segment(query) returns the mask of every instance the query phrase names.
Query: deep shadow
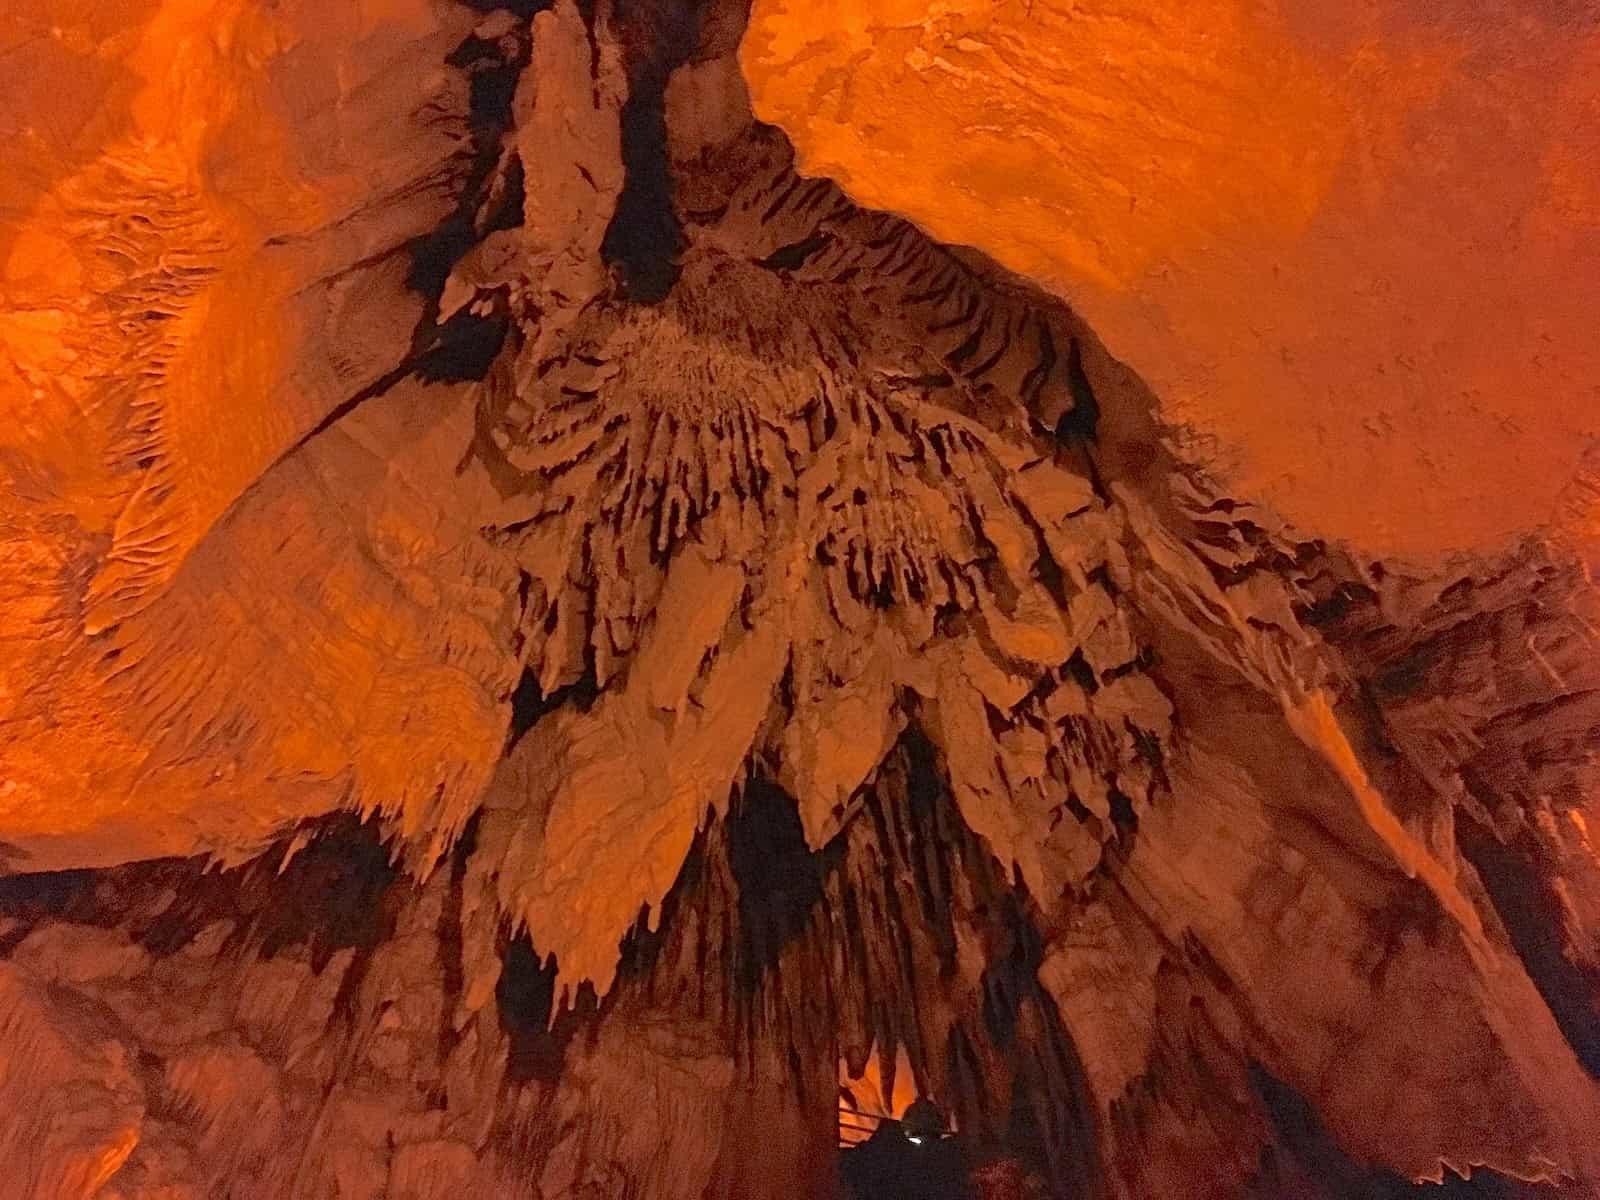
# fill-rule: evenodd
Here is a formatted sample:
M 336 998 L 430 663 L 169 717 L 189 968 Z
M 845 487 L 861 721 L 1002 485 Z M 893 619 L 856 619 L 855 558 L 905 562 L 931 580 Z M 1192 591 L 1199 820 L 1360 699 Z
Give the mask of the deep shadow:
M 1548 1006 L 1566 1040 L 1590 1075 L 1600 1078 L 1600 979 L 1569 960 L 1563 952 L 1562 935 L 1564 920 L 1562 900 L 1537 870 L 1529 854 L 1519 847 L 1506 845 L 1474 821 L 1460 818 L 1456 824 L 1458 846 L 1479 875 L 1525 969 Z
M 786 945 L 805 928 L 822 896 L 823 865 L 807 844 L 795 800 L 779 786 L 758 776 L 746 783 L 728 818 L 728 861 L 738 888 L 739 934 L 736 977 L 740 988 L 752 990 L 764 973 L 776 965 Z
M 840 1174 L 849 1200 L 978 1200 L 969 1180 L 972 1164 L 967 1149 L 958 1138 L 948 1137 L 912 1142 L 898 1121 L 884 1120 L 868 1140 L 840 1154 Z
M 363 822 L 353 813 L 342 813 L 301 825 L 305 845 L 291 854 L 294 836 L 281 838 L 259 856 L 240 866 L 216 871 L 203 856 L 151 860 L 100 870 L 63 871 L 0 879 L 0 914 L 21 922 L 0 948 L 2 957 L 39 923 L 49 920 L 126 930 L 131 939 L 158 958 L 183 950 L 205 928 L 222 920 L 232 925 L 223 951 L 272 957 L 294 947 L 306 946 L 314 972 L 321 972 L 336 952 L 349 949 L 364 957 L 391 935 L 395 908 L 414 887 L 392 860 L 375 821 Z
M 1251 1194 L 1263 1200 L 1536 1200 L 1552 1200 L 1558 1194 L 1554 1188 L 1521 1182 L 1479 1166 L 1468 1180 L 1446 1171 L 1442 1183 L 1415 1183 L 1388 1169 L 1360 1163 L 1350 1158 L 1327 1131 L 1307 1098 L 1254 1062 L 1250 1068 L 1250 1083 L 1272 1126 L 1276 1144 L 1264 1148 Z
M 665 113 L 666 70 L 651 68 L 634 86 L 621 112 L 622 156 L 626 180 L 602 243 L 602 259 L 615 270 L 622 298 L 641 304 L 657 304 L 668 296 L 681 271 L 677 260 L 684 247 L 682 228 L 674 210 L 672 177 L 669 162 Z
M 574 1004 L 557 1009 L 558 964 L 553 956 L 541 959 L 525 930 L 504 938 L 501 950 L 501 970 L 495 989 L 500 1024 L 509 1039 L 505 1078 L 512 1083 L 552 1083 L 559 1077 L 569 1043 L 580 1029 L 591 1024 L 599 1006 L 591 984 L 583 983 Z
M 534 671 L 525 669 L 511 697 L 511 718 L 508 730 L 507 749 L 515 745 L 542 717 L 568 704 L 581 712 L 587 712 L 598 697 L 600 691 L 594 670 L 591 664 L 578 679 L 545 695 L 540 687 L 537 675 Z

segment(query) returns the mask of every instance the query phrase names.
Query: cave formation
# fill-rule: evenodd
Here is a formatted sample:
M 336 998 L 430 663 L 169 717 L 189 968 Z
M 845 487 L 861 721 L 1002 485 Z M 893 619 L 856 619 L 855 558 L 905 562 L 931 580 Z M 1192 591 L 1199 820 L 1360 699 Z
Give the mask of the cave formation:
M 725 0 L 436 0 L 349 13 L 162 0 L 140 16 L 56 14 L 17 44 L 84 39 L 94 93 L 58 147 L 30 125 L 17 146 L 41 184 L 6 201 L 4 589 L 0 737 L 0 1191 L 19 1200 L 471 1196 L 659 1200 L 842 1195 L 840 1141 L 852 1113 L 892 1120 L 912 1096 L 936 1101 L 974 1197 L 1546 1197 L 1600 1195 L 1600 864 L 1592 843 L 1600 722 L 1593 457 L 1563 493 L 1570 518 L 1424 563 L 1337 521 L 1287 520 L 1216 462 L 1004 228 L 971 223 L 957 245 L 920 206 L 1025 181 L 944 170 L 830 178 L 816 129 L 757 120 L 751 87 L 779 111 L 809 66 L 761 75 L 758 47 L 843 18 Z M 20 57 L 37 121 L 72 108 L 68 68 Z M 860 51 L 827 69 L 866 80 L 877 67 Z

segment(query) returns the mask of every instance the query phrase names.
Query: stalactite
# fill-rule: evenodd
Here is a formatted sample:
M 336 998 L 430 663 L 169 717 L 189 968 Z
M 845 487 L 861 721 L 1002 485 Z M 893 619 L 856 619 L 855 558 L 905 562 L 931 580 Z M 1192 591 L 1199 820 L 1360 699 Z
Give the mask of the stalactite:
M 176 185 L 156 224 L 124 231 L 134 271 L 108 307 L 125 324 L 111 465 L 149 477 L 68 607 L 146 777 L 209 771 L 181 855 L 0 878 L 0 1108 L 28 1114 L 0 1130 L 0 1163 L 32 1196 L 429 1197 L 454 1194 L 733 1200 L 836 1194 L 839 1085 L 872 1067 L 889 1096 L 901 1063 L 950 1118 L 976 1179 L 1068 1197 L 1414 1195 L 1580 1195 L 1597 1180 L 1600 877 L 1585 821 L 1596 775 L 1595 589 L 1568 548 L 1535 544 L 1441 582 L 1302 536 L 1180 458 L 1147 390 L 1064 301 L 799 169 L 786 136 L 752 119 L 733 58 L 744 13 L 733 3 L 481 3 L 446 55 L 455 148 L 426 185 L 450 192 L 404 240 L 408 308 L 384 326 L 382 370 L 362 369 L 189 546 L 167 540 L 158 518 L 180 500 L 158 404 L 139 391 L 168 354 L 165 324 L 209 286 L 210 233 Z M 0 844 L 8 871 L 52 847 Z

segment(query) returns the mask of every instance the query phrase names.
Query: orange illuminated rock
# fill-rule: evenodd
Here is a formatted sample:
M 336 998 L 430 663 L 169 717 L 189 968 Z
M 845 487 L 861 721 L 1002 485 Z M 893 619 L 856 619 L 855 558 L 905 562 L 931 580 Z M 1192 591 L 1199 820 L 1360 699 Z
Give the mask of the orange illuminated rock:
M 1493 546 L 1557 517 L 1557 503 L 1597 425 L 1600 346 L 1590 331 L 1600 304 L 1600 149 L 1594 138 L 1600 32 L 1585 7 L 1388 0 L 1335 10 L 1314 4 L 1193 3 L 917 0 L 757 0 L 742 55 L 758 114 L 792 133 L 804 172 L 832 177 L 859 201 L 900 211 L 942 240 L 975 246 L 1070 299 L 1115 352 L 1148 380 L 1186 443 L 1241 491 L 1265 500 L 1305 530 L 1432 563 L 1449 550 Z
M 344 554 L 347 574 L 369 571 L 376 529 L 358 531 L 343 551 L 323 539 L 340 506 L 368 507 L 349 488 L 331 509 L 281 479 L 251 491 L 273 466 L 328 475 L 326 452 L 295 448 L 321 421 L 404 359 L 423 301 L 408 285 L 412 245 L 452 211 L 466 143 L 467 80 L 442 61 L 477 19 L 468 11 L 411 2 L 333 17 L 312 6 L 259 7 L 225 0 L 171 0 L 157 5 L 36 7 L 0 18 L 13 78 L 27 80 L 26 103 L 9 112 L 0 247 L 0 400 L 4 405 L 3 631 L 0 635 L 0 838 L 38 868 L 255 844 L 284 822 L 324 811 L 356 792 L 388 805 L 463 770 L 453 763 L 473 737 L 498 740 L 500 720 L 477 730 L 472 710 L 499 698 L 461 700 L 461 682 L 393 681 L 394 662 L 426 636 L 399 614 L 376 612 L 385 582 L 331 575 Z M 434 747 L 414 736 L 396 759 L 391 729 L 430 709 L 451 708 Z M 400 788 L 380 761 L 420 767 Z M 372 715 L 384 732 L 361 732 Z
M 1530 138 L 1539 167 L 1433 223 L 1416 201 L 1408 138 L 1456 131 L 1426 156 L 1462 170 L 1492 137 L 1460 90 L 1454 20 L 1369 11 L 1347 33 L 1308 12 L 1215 5 L 762 5 L 743 60 L 783 130 L 755 121 L 736 53 L 746 7 L 736 0 L 393 0 L 327 12 L 307 4 L 169 0 L 89 13 L 62 1 L 0 24 L 34 89 L 5 119 L 24 170 L 5 184 L 0 242 L 0 1184 L 27 1198 L 298 1200 L 299 1197 L 777 1200 L 839 1191 L 841 1117 L 933 1099 L 959 1137 L 938 1155 L 969 1181 L 1067 1196 L 1586 1196 L 1600 1183 L 1600 598 L 1593 451 L 1579 471 L 1574 397 L 1549 373 L 1489 356 L 1473 302 L 1546 324 L 1583 289 L 1529 299 L 1532 276 L 1464 269 L 1449 232 L 1482 232 L 1525 199 L 1531 247 L 1579 230 L 1592 194 L 1578 155 Z M 1475 474 L 1491 514 L 1438 455 L 1477 463 L 1482 415 L 1438 420 L 1474 371 L 1555 397 L 1509 440 L 1524 457 Z M 1516 100 L 1496 113 L 1543 112 L 1523 54 L 1556 45 L 1539 20 L 1485 29 Z M 1390 460 L 1351 451 L 1364 412 Z

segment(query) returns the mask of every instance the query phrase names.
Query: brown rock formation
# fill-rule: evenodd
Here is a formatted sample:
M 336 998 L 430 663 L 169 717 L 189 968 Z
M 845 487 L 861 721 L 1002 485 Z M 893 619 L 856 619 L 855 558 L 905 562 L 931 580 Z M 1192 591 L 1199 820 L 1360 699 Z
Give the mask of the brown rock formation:
M 1174 379 L 1107 294 L 1170 313 L 1171 360 L 1193 352 L 1192 308 L 1139 274 L 1225 226 L 1237 240 L 1289 208 L 1302 238 L 1346 171 L 1350 97 L 1240 14 L 1217 28 L 1225 54 L 1161 58 L 1126 86 L 1111 67 L 1133 19 L 1108 4 L 1070 19 L 1052 7 L 854 6 L 812 25 L 761 4 L 742 56 L 762 98 L 848 186 L 797 168 L 787 135 L 752 118 L 738 55 L 746 17 L 736 0 L 388 3 L 358 12 L 164 0 L 112 15 L 55 5 L 0 26 L 29 79 L 3 241 L 5 607 L 0 633 L 0 1173 L 21 1197 L 768 1197 L 837 1194 L 840 1080 L 893 1105 L 907 1070 L 953 1121 L 973 1196 L 1592 1196 L 1600 1179 L 1600 865 L 1592 842 L 1600 726 L 1591 470 L 1567 486 L 1557 527 L 1532 529 L 1555 502 L 1513 471 L 1504 524 L 1434 514 L 1363 527 L 1343 486 L 1296 439 L 1240 432 L 1259 396 L 1219 373 L 1229 406 L 1165 407 L 1058 294 L 1078 292 L 1163 388 Z M 1189 229 L 1113 212 L 1114 163 L 1056 210 L 1019 211 L 1058 169 L 1038 147 L 1075 142 L 1129 162 L 1178 128 L 1214 156 L 1167 154 L 1161 171 L 1205 216 Z M 937 170 L 892 168 L 980 101 L 998 114 Z M 1529 440 L 1570 475 L 1579 453 L 1571 390 Z M 1247 467 L 1219 475 L 1170 424 L 1177 415 L 1239 450 Z M 1243 268 L 1211 301 L 1238 323 L 1275 300 Z M 914 118 L 882 89 L 900 71 L 952 80 Z M 824 134 L 809 104 L 838 85 L 854 98 Z M 1548 178 L 1581 199 L 1582 167 L 1547 148 Z M 1139 104 L 1176 71 L 1175 112 Z M 1355 500 L 1384 505 L 1417 485 L 1415 474 Z M 1301 533 L 1245 495 L 1247 486 L 1300 519 Z M 1292 98 L 1245 141 L 1227 131 Z M 1462 488 L 1493 503 L 1501 477 Z
M 1071 301 L 1113 351 L 1148 380 L 1191 453 L 1302 528 L 1435 565 L 1449 549 L 1492 550 L 1553 518 L 1595 432 L 1600 346 L 1589 332 L 1600 294 L 1600 10 L 1590 3 L 1523 4 L 1512 0 L 1377 0 L 1338 6 L 1304 2 L 1085 0 L 757 0 L 743 55 L 759 114 L 794 136 L 804 171 L 831 176 L 860 201 L 901 212 L 942 240 L 977 246 Z

